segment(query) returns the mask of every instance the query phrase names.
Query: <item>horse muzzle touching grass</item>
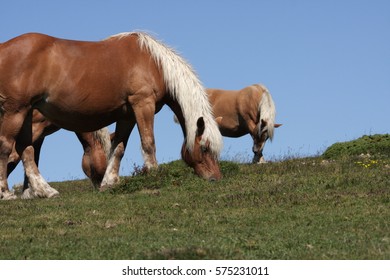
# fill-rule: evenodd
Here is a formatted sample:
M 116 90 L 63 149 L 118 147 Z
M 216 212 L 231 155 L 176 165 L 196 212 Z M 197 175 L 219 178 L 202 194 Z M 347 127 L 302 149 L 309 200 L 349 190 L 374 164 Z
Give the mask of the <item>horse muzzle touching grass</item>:
M 211 181 L 221 180 L 222 176 L 216 155 L 211 152 L 210 145 L 209 141 L 202 141 L 202 136 L 204 132 L 205 128 L 205 123 L 202 117 L 200 117 L 197 122 L 197 127 L 196 138 L 192 150 L 189 150 L 184 142 L 181 151 L 182 158 L 186 163 L 188 165 L 193 168 L 195 173 L 202 178 Z

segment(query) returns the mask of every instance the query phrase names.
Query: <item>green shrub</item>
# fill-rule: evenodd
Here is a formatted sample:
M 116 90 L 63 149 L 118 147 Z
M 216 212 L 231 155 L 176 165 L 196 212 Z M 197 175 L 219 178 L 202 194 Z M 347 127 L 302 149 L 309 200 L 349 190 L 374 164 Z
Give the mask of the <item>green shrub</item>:
M 372 156 L 375 155 L 381 156 L 388 157 L 390 156 L 390 134 L 378 134 L 374 135 L 366 135 L 362 137 L 352 141 L 336 143 L 332 145 L 323 153 L 322 157 L 329 159 L 335 159 L 348 156 L 358 156 L 362 154 L 368 154 Z

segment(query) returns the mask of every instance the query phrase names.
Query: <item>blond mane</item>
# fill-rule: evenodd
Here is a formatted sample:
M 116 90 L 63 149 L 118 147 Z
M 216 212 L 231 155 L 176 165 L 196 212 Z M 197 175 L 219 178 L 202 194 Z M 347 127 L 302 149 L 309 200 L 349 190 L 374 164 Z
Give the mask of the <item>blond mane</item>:
M 154 59 L 156 63 L 162 68 L 165 83 L 171 95 L 180 105 L 185 120 L 186 134 L 186 146 L 191 151 L 194 146 L 194 142 L 196 135 L 197 126 L 196 124 L 199 117 L 203 117 L 205 124 L 205 130 L 202 138 L 202 142 L 209 142 L 211 151 L 218 157 L 222 148 L 222 137 L 220 133 L 216 122 L 213 115 L 211 106 L 204 88 L 191 66 L 173 49 L 158 41 L 151 36 L 144 32 L 129 32 L 127 33 L 120 33 L 109 38 L 121 38 L 132 35 L 138 36 L 138 40 L 140 47 L 148 51 Z
M 268 90 L 264 85 L 258 84 L 254 86 L 256 86 L 260 88 L 263 92 L 263 94 L 259 105 L 260 119 L 260 120 L 264 120 L 267 124 L 268 135 L 271 141 L 272 141 L 274 134 L 274 128 L 276 111 L 274 103 L 271 95 Z M 259 133 L 261 133 L 260 126 L 259 128 Z M 261 125 L 261 122 L 259 122 L 259 125 Z

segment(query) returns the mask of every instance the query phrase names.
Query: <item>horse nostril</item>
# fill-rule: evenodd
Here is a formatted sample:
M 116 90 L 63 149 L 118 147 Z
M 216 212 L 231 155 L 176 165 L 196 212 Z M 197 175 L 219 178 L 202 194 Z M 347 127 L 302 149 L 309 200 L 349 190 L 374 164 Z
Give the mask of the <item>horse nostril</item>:
M 214 177 L 210 177 L 209 180 L 209 182 L 215 182 L 218 180 Z

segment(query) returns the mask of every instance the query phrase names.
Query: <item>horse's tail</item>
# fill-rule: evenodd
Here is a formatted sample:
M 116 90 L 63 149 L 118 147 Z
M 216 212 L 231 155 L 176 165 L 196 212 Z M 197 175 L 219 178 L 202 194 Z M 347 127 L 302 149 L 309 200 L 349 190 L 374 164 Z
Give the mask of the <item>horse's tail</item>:
M 268 137 L 269 135 L 270 140 L 272 141 L 274 135 L 274 131 L 275 119 L 276 111 L 274 103 L 270 93 L 269 93 L 268 89 L 264 86 L 259 84 L 260 85 L 257 85 L 263 93 L 261 100 L 259 104 L 259 114 L 260 116 L 258 126 L 258 133 L 261 134 L 262 124 L 262 120 L 267 123 Z
M 102 145 L 103 149 L 107 159 L 108 160 L 110 156 L 111 146 L 111 140 L 109 131 L 107 127 L 105 127 L 103 128 L 93 132 L 93 135 L 94 139 Z
M 197 126 L 196 124 L 199 117 L 203 117 L 206 125 L 202 138 L 202 142 L 209 141 L 211 151 L 218 157 L 222 148 L 222 137 L 213 115 L 211 106 L 204 88 L 191 66 L 179 55 L 172 49 L 166 46 L 152 37 L 145 33 L 137 32 L 138 40 L 141 48 L 147 49 L 155 61 L 162 69 L 165 83 L 173 99 L 177 101 L 181 108 L 185 120 L 186 140 L 186 145 L 189 150 L 193 149 Z

